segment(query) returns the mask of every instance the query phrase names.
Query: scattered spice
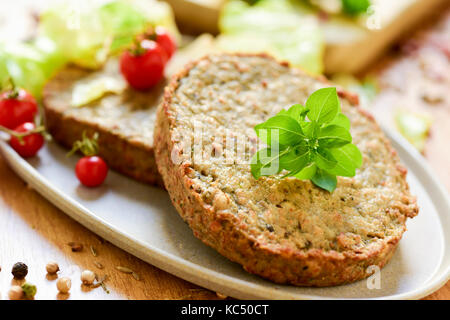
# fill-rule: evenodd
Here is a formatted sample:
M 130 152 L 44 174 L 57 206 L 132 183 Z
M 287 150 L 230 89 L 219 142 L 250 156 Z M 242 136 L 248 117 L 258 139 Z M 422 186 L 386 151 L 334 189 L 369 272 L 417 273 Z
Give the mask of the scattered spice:
M 137 273 L 133 272 L 132 275 L 135 280 L 140 281 L 140 277 Z
M 94 257 L 97 257 L 98 256 L 97 252 L 93 246 L 91 244 L 90 248 L 91 252 Z
M 67 293 L 70 291 L 71 287 L 71 282 L 70 278 L 66 277 L 62 277 L 64 278 L 60 278 L 57 282 L 57 289 L 58 289 L 60 293 Z
M 103 269 L 104 267 L 100 262 L 94 261 L 94 265 L 99 269 Z
M 69 242 L 68 244 L 71 248 L 72 252 L 79 252 L 83 250 L 83 245 L 80 243 L 73 242 Z
M 21 287 L 19 286 L 12 286 L 9 291 L 9 299 L 12 300 L 19 300 L 23 298 L 24 293 Z
M 227 298 L 228 296 L 225 295 L 221 293 L 217 292 L 216 293 L 216 294 L 219 299 L 223 299 L 223 300 Z
M 27 299 L 33 299 L 37 292 L 37 290 L 36 286 L 29 283 L 24 283 L 21 288 L 23 291 L 24 297 Z
M 133 272 L 133 270 L 129 269 L 130 268 L 120 266 L 116 266 L 116 269 L 120 271 L 121 272 L 129 274 L 132 274 Z
M 84 270 L 81 275 L 81 280 L 84 285 L 91 285 L 93 284 L 95 279 L 96 279 L 95 273 L 90 270 Z
M 12 275 L 13 275 L 15 279 L 20 280 L 24 279 L 27 275 L 28 273 L 28 269 L 27 265 L 21 262 L 16 262 L 18 263 L 15 263 L 12 269 Z
M 104 275 L 101 279 L 96 273 L 95 275 L 95 279 L 96 279 L 98 283 L 94 285 L 94 287 L 98 287 L 99 284 L 108 295 L 110 292 L 107 287 L 105 283 L 105 282 L 107 279 L 107 275 Z
M 97 288 L 101 286 L 101 283 L 99 282 L 96 283 L 91 286 L 93 288 Z
M 55 262 L 51 262 L 46 265 L 46 270 L 48 274 L 55 274 L 59 271 L 60 271 L 58 264 Z
M 115 268 L 121 272 L 128 274 L 131 274 L 135 280 L 140 281 L 140 276 L 135 272 L 129 268 L 120 266 L 115 266 L 117 267 Z

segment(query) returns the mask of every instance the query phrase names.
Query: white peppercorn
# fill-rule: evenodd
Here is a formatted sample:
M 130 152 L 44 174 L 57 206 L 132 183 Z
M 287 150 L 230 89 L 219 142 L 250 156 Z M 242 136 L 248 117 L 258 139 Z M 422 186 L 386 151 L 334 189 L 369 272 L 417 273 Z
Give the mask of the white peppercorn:
M 67 293 L 70 291 L 71 287 L 71 282 L 70 278 L 66 277 L 61 277 L 57 282 L 57 289 L 58 289 L 60 293 Z
M 55 274 L 59 271 L 60 271 L 58 264 L 55 262 L 51 262 L 46 265 L 46 270 L 48 274 Z
M 19 300 L 23 298 L 24 292 L 23 294 L 23 289 L 19 286 L 12 286 L 9 291 L 9 299 L 12 300 Z
M 84 270 L 81 275 L 81 280 L 84 285 L 89 285 L 93 284 L 93 283 L 95 279 L 95 273 L 90 270 Z

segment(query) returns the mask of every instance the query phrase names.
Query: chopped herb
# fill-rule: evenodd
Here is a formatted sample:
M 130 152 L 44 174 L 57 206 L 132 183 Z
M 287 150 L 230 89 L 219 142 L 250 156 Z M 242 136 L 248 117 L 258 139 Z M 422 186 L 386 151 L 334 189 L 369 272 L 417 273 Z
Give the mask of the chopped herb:
M 133 272 L 133 270 L 129 269 L 130 268 L 120 266 L 116 266 L 116 269 L 120 271 L 121 272 L 129 274 L 132 274 Z
M 95 274 L 95 281 L 96 279 L 97 283 L 93 284 L 93 288 L 97 288 L 97 287 L 101 286 L 104 291 L 108 294 L 110 293 L 110 292 L 107 287 L 105 283 L 105 282 L 107 279 L 107 275 L 105 275 L 101 278 L 97 275 L 99 274 Z
M 334 191 L 337 185 L 336 176 L 353 177 L 356 173 L 356 169 L 362 165 L 362 156 L 359 150 L 352 142 L 352 137 L 349 131 L 350 127 L 350 121 L 341 111 L 339 99 L 335 87 L 330 87 L 317 90 L 308 98 L 304 106 L 297 104 L 292 106 L 287 110 L 283 110 L 273 117 L 255 127 L 256 132 L 261 141 L 269 146 L 255 153 L 251 162 L 251 172 L 255 179 L 281 173 L 284 169 L 287 173 L 281 177 L 293 177 L 303 180 L 310 180 L 317 186 L 330 192 Z
M 137 273 L 133 272 L 132 271 L 132 275 L 135 280 L 140 281 L 140 277 Z
M 93 246 L 91 244 L 90 249 L 90 250 L 93 256 L 96 257 L 98 256 L 97 252 Z

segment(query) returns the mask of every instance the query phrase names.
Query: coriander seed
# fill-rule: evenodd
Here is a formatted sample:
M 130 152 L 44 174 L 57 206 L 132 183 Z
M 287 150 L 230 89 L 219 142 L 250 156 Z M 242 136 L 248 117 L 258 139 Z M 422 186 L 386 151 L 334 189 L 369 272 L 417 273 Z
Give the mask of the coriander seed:
M 59 271 L 60 271 L 58 264 L 55 262 L 51 262 L 46 265 L 46 270 L 48 274 L 55 274 Z
M 23 298 L 24 294 L 24 293 L 21 287 L 19 286 L 12 286 L 9 291 L 9 299 L 12 300 L 19 300 Z
M 84 285 L 89 285 L 93 284 L 93 283 L 95 279 L 95 273 L 90 270 L 84 270 L 81 275 L 81 280 Z
M 27 275 L 28 273 L 28 269 L 27 265 L 21 262 L 16 262 L 18 263 L 15 263 L 12 269 L 12 275 L 13 275 L 15 279 L 20 280 L 24 279 Z
M 70 278 L 66 277 L 61 277 L 57 282 L 57 289 L 58 289 L 60 293 L 67 293 L 70 291 L 71 287 L 71 282 Z

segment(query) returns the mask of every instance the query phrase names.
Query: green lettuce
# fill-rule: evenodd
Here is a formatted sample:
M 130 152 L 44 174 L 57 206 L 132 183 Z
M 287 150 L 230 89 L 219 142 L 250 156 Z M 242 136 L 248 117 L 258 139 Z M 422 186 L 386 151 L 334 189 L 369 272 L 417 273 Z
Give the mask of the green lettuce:
M 151 25 L 160 25 L 165 27 L 178 39 L 179 35 L 175 25 L 172 11 L 168 4 L 159 1 L 121 0 L 114 0 L 99 6 L 94 2 L 63 3 L 42 13 L 40 21 L 40 33 L 53 40 L 64 55 L 73 63 L 82 67 L 95 69 L 102 65 L 110 54 L 115 54 L 131 43 L 135 35 L 145 30 Z
M 180 36 L 176 27 L 171 9 L 167 3 L 151 0 L 116 0 L 107 2 L 100 5 L 93 1 L 65 2 L 54 6 L 41 14 L 38 37 L 32 41 L 27 43 L 19 42 L 0 43 L 0 85 L 5 83 L 8 77 L 12 77 L 15 83 L 31 92 L 36 98 L 40 98 L 43 85 L 55 72 L 67 63 L 71 63 L 81 67 L 94 69 L 101 67 L 109 55 L 117 53 L 130 43 L 135 35 L 143 31 L 151 25 L 164 26 L 178 41 Z
M 289 0 L 261 0 L 252 6 L 241 0 L 233 0 L 227 2 L 222 9 L 219 21 L 219 27 L 222 34 L 217 38 L 217 45 L 222 49 L 228 51 L 261 52 L 266 52 L 281 60 L 289 61 L 292 65 L 301 67 L 313 74 L 320 74 L 323 70 L 324 40 L 317 18 L 299 4 L 293 5 Z
M 3 84 L 7 81 L 8 77 L 12 77 L 16 85 L 25 88 L 37 98 L 40 98 L 42 88 L 46 80 L 53 75 L 53 73 L 64 65 L 67 61 L 62 54 L 58 50 L 54 42 L 47 38 L 43 37 L 39 37 L 30 43 L 10 42 L 4 44 L 0 44 L 0 83 Z
M 399 131 L 418 151 L 423 152 L 425 148 L 426 143 L 432 123 L 431 117 L 427 114 L 412 112 L 409 110 L 405 110 L 399 109 L 395 117 L 395 122 L 397 127 Z

